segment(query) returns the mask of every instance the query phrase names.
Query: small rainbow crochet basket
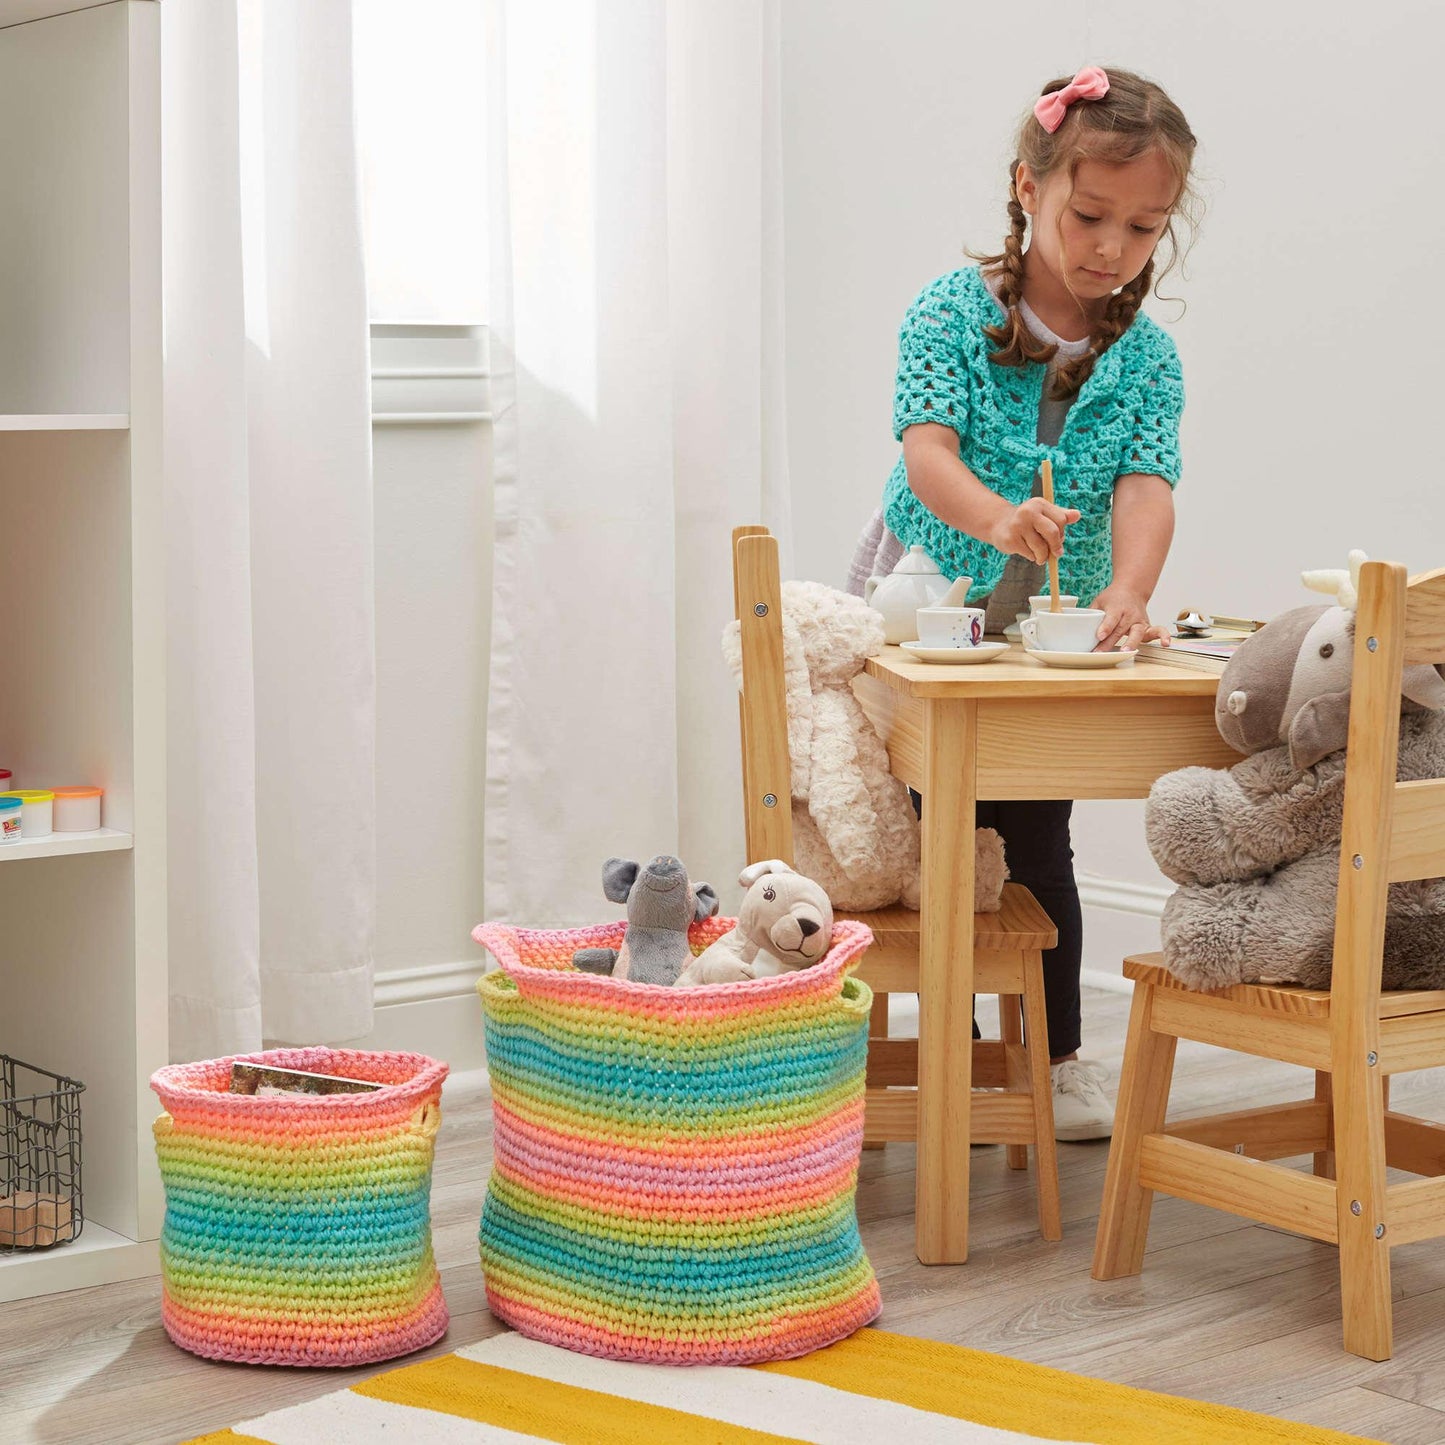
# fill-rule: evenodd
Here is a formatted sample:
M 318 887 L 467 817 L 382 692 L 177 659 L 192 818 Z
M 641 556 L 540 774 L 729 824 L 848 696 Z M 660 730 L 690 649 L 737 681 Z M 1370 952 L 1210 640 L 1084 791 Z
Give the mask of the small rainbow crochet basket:
M 742 1363 L 798 1356 L 839 1340 L 878 1316 L 879 1287 L 859 1237 L 854 1206 L 862 1135 L 870 989 L 848 975 L 872 939 L 865 925 L 842 922 L 824 959 L 806 970 L 753 981 L 677 989 L 590 975 L 569 966 L 575 948 L 620 945 L 626 924 L 546 932 L 487 923 L 473 933 L 502 966 L 479 980 L 494 1109 L 494 1162 L 480 1227 L 480 1253 L 491 1312 L 524 1334 L 581 1352 L 615 1358 L 679 1364 Z M 694 924 L 689 939 L 696 953 L 733 924 L 729 918 Z
M 444 1335 L 449 1321 L 432 1249 L 429 1209 L 432 1162 L 446 1065 L 419 1054 L 299 1047 L 161 1068 L 150 1081 L 165 1110 L 153 1126 L 167 1204 L 161 1240 L 164 1326 L 174 1343 L 198 1355 L 228 1361 L 306 1366 L 348 1366 L 388 1359 L 426 1346 Z M 232 1063 L 236 1060 L 381 1082 L 381 1090 L 327 1095 L 257 1096 L 227 1093 Z

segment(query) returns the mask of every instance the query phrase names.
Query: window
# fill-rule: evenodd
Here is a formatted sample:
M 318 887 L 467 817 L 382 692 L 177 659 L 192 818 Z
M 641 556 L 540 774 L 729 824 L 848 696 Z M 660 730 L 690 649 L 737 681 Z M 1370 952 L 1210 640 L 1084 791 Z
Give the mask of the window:
M 487 320 L 488 242 L 485 206 L 487 184 L 486 43 L 485 4 L 474 0 L 355 0 L 354 49 L 358 143 L 361 157 L 363 225 L 371 319 L 374 323 L 468 325 Z

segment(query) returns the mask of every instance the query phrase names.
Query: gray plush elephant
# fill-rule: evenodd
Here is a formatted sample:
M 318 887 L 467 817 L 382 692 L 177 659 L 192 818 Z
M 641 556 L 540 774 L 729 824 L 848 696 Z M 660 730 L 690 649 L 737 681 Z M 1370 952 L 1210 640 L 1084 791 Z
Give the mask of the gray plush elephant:
M 1209 990 L 1244 982 L 1289 983 L 1328 989 L 1331 973 L 1354 635 L 1355 590 L 1363 554 L 1351 553 L 1351 573 L 1306 573 L 1306 584 L 1338 595 L 1339 604 L 1298 608 L 1284 613 L 1243 644 L 1225 669 L 1217 692 L 1216 722 L 1223 739 L 1247 757 L 1228 771 L 1189 767 L 1158 779 L 1146 804 L 1146 832 L 1155 861 L 1178 887 L 1165 906 L 1162 924 L 1163 959 L 1172 973 L 1192 987 Z M 1445 987 L 1445 879 L 1394 884 L 1390 887 L 1382 980 L 1384 988 Z M 1404 675 L 1398 770 L 1401 781 L 1445 777 L 1445 682 L 1434 667 L 1412 667 Z
M 610 857 L 603 866 L 603 884 L 606 898 L 627 905 L 627 929 L 621 950 L 597 947 L 574 952 L 573 965 L 584 971 L 645 983 L 673 985 L 693 957 L 688 941 L 689 925 L 715 915 L 720 905 L 714 889 L 704 882 L 693 886 L 680 859 L 660 854 L 643 867 L 635 861 Z

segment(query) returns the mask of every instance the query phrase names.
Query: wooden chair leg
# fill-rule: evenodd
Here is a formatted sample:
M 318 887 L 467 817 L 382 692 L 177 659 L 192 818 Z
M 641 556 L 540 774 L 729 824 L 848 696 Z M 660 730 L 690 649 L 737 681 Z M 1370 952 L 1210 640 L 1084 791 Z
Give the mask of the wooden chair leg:
M 1161 1129 L 1166 1118 L 1176 1043 L 1174 1036 L 1153 1032 L 1150 1020 L 1154 991 L 1148 984 L 1135 983 L 1113 1132 L 1100 1211 L 1092 1271 L 1094 1279 L 1107 1280 L 1139 1273 L 1142 1267 L 1154 1191 L 1139 1184 L 1141 1147 L 1144 1137 Z
M 1007 1050 L 1009 1045 L 1021 1045 L 1023 1041 L 1021 998 L 1016 995 L 999 994 L 998 999 L 1000 1038 Z M 1009 1168 L 1016 1170 L 1026 1169 L 1028 1164 L 1028 1146 L 1019 1144 L 1006 1145 L 1006 1161 Z
M 1325 1104 L 1330 1110 L 1330 1140 L 1333 1141 L 1333 1111 L 1331 1074 L 1322 1070 L 1317 1070 L 1315 1076 L 1315 1099 Z M 1313 1154 L 1313 1173 L 1317 1178 L 1335 1179 L 1335 1159 L 1333 1147 Z
M 1046 1016 L 1041 954 L 1027 955 L 1024 976 L 1025 992 L 1022 1001 L 1032 1087 L 1035 1162 L 1040 1232 L 1045 1240 L 1056 1241 L 1062 1238 L 1061 1210 Z
M 887 1039 L 889 1035 L 889 995 L 875 991 L 870 1011 L 870 1039 Z M 869 1137 L 866 1121 L 863 1149 L 881 1149 L 885 1147 L 884 1140 Z
M 1383 1081 L 1378 1069 L 1353 1058 L 1347 1066 L 1337 1068 L 1333 1076 L 1336 1182 L 1344 1346 L 1349 1352 L 1377 1362 L 1389 1359 L 1392 1352 L 1392 1317 L 1390 1244 L 1385 1231 L 1386 1185 Z

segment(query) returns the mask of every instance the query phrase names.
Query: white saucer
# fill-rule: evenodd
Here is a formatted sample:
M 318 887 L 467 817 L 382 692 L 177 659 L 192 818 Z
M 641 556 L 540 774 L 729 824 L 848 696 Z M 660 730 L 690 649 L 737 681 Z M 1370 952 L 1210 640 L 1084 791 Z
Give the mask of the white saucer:
M 901 649 L 918 661 L 947 664 L 976 664 L 989 661 L 1001 655 L 1009 650 L 1008 644 L 1001 642 L 986 642 L 973 647 L 928 647 L 916 641 L 906 641 L 900 644 Z
M 1045 665 L 1068 668 L 1098 669 L 1130 665 L 1134 663 L 1136 654 L 1131 651 L 1082 652 L 1049 651 L 1027 648 L 1023 650 L 1030 657 Z

